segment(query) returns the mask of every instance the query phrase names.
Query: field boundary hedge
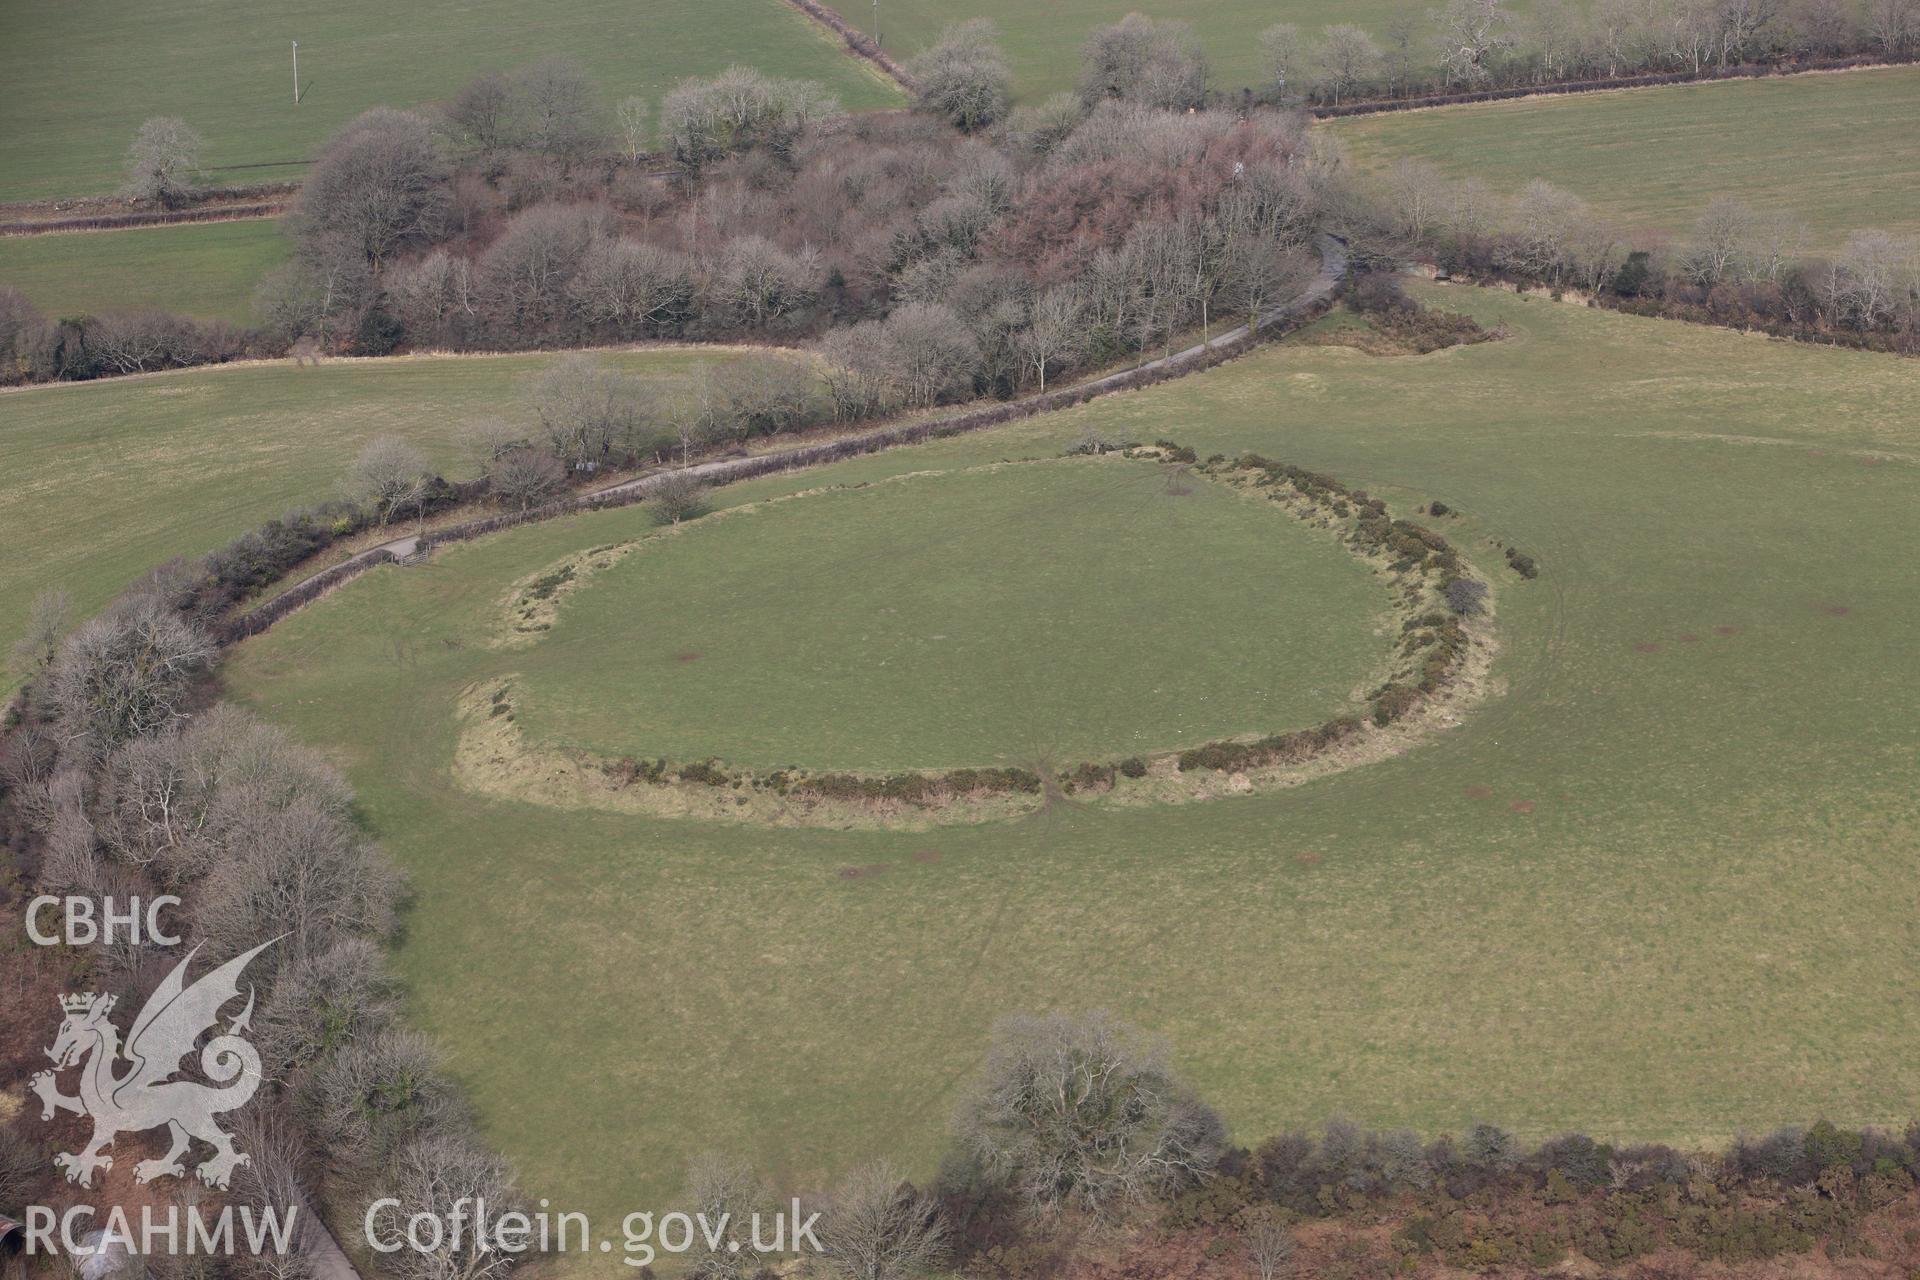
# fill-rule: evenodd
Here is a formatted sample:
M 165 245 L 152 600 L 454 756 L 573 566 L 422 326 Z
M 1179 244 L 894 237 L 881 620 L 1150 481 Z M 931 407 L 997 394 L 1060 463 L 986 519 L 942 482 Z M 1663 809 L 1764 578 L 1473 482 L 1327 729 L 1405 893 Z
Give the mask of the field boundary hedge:
M 816 0 L 788 0 L 788 4 L 840 36 L 854 55 L 872 63 L 910 95 L 917 93 L 917 83 L 899 62 L 883 49 L 879 42 L 857 29 L 834 9 Z
M 1901 67 L 1920 63 L 1920 52 L 1908 54 L 1858 55 L 1794 63 L 1774 62 L 1745 63 L 1730 67 L 1554 82 L 1463 92 L 1312 106 L 1308 108 L 1313 117 L 1325 119 L 1549 96 L 1685 84 L 1784 77 L 1816 73 Z
M 823 464 L 970 432 L 1082 404 L 1107 394 L 1146 387 L 1206 369 L 1243 355 L 1272 333 L 1288 331 L 1324 312 L 1344 279 L 1347 263 L 1345 242 L 1329 234 L 1321 239 L 1322 271 L 1301 293 L 1254 324 L 1181 353 L 1071 387 L 920 421 L 878 428 L 818 443 L 646 475 L 593 493 L 570 497 L 529 509 L 473 519 L 415 537 L 397 539 L 322 572 L 332 586 L 391 559 L 430 552 L 435 545 L 472 539 L 497 531 L 574 514 L 617 508 L 648 500 L 671 477 L 691 476 L 703 483 L 724 484 Z M 278 597 L 225 622 L 215 630 L 219 642 L 227 645 L 267 629 L 313 597 L 304 593 L 310 578 Z M 300 597 L 292 604 L 282 603 L 298 592 Z

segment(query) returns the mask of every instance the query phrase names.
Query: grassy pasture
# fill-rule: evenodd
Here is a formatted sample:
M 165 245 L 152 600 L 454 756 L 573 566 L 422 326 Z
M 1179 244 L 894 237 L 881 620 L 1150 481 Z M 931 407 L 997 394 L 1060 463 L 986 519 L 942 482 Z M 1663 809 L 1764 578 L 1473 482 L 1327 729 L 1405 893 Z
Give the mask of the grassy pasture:
M 271 218 L 163 227 L 22 236 L 0 238 L 0 284 L 16 286 L 47 316 L 61 317 L 148 306 L 161 307 L 200 318 L 244 324 L 251 320 L 251 300 L 259 279 L 287 258 L 289 246 L 278 222 Z
M 1155 465 L 1119 460 L 1033 464 L 827 493 L 700 525 L 635 552 L 566 601 L 553 630 L 511 664 L 522 672 L 519 723 L 533 739 L 612 756 L 708 758 L 768 771 L 785 765 L 873 771 L 1112 760 L 1280 726 L 1303 727 L 1351 710 L 1385 662 L 1391 640 L 1374 632 L 1391 596 L 1368 565 L 1291 517 L 1215 483 L 1181 482 L 1173 493 Z M 1156 582 L 1155 608 L 1142 610 L 1136 588 L 1144 578 Z M 609 686 L 606 657 L 620 652 L 623 678 Z M 1214 637 L 1195 654 L 1195 622 L 1202 618 Z
M 1183 20 L 1193 28 L 1209 60 L 1214 88 L 1231 91 L 1260 85 L 1263 75 L 1257 36 L 1276 22 L 1293 22 L 1310 38 L 1328 24 L 1350 22 L 1361 26 L 1384 46 L 1395 21 L 1410 22 L 1416 65 L 1430 62 L 1434 30 L 1427 16 L 1430 5 L 1409 0 L 1286 0 L 1279 4 L 1257 0 L 1160 0 L 1136 5 L 1120 0 L 1058 0 L 1042 5 L 1013 0 L 883 0 L 877 16 L 886 48 L 907 57 L 933 43 L 948 24 L 982 16 L 994 20 L 1014 74 L 1016 99 L 1029 102 L 1074 85 L 1080 71 L 1080 48 L 1091 30 L 1138 10 L 1154 18 Z M 848 20 L 872 35 L 877 18 L 873 6 L 855 1 L 839 7 Z M 1524 0 L 1509 7 L 1524 14 L 1532 6 Z
M 1811 251 L 1836 248 L 1853 229 L 1920 230 L 1920 129 L 1920 67 L 1904 67 L 1536 98 L 1348 118 L 1327 123 L 1362 166 L 1381 169 L 1404 157 L 1424 157 L 1455 178 L 1478 177 L 1501 191 L 1517 190 L 1533 178 L 1544 178 L 1587 199 L 1622 226 L 1646 236 L 1683 236 L 1714 195 L 1731 195 L 1762 209 L 1786 209 L 1809 225 Z
M 99 1 L 57 6 L 0 0 L 0 170 L 0 201 L 100 193 L 119 186 L 126 149 L 141 121 L 151 115 L 180 115 L 207 138 L 210 178 L 230 184 L 295 177 L 334 129 L 375 104 L 409 106 L 447 96 L 476 71 L 558 54 L 574 56 L 593 74 L 609 101 L 634 93 L 657 99 L 675 80 L 744 62 L 771 74 L 821 80 L 854 109 L 896 104 L 899 92 L 797 11 L 777 0 L 588 0 L 563 6 L 530 6 L 507 0 L 429 0 L 399 6 L 371 0 L 328 0 L 270 20 L 241 0 L 162 0 L 132 8 Z M 301 102 L 292 101 L 291 41 L 300 41 Z
M 1334 1114 L 1436 1132 L 1488 1117 L 1537 1138 L 1567 1127 L 1615 1138 L 1702 1140 L 1802 1119 L 1904 1122 L 1920 1092 L 1919 917 L 1920 761 L 1911 714 L 1913 503 L 1920 494 L 1920 366 L 1462 289 L 1445 297 L 1511 338 L 1422 357 L 1374 358 L 1337 346 L 1279 346 L 1204 375 L 994 431 L 717 491 L 721 503 L 746 503 L 802 488 L 1057 453 L 1092 425 L 1121 438 L 1175 437 L 1205 452 L 1253 449 L 1328 471 L 1406 510 L 1437 497 L 1464 513 L 1440 526 L 1493 573 L 1501 612 L 1500 692 L 1463 724 L 1412 753 L 1278 793 L 1156 809 L 1065 802 L 1025 820 L 924 833 L 787 831 L 552 810 L 461 793 L 449 781 L 456 698 L 519 657 L 479 646 L 509 584 L 572 551 L 636 536 L 642 512 L 602 512 L 449 549 L 422 568 L 378 570 L 238 650 L 226 669 L 231 692 L 332 753 L 352 775 L 371 828 L 411 873 L 419 898 L 400 957 L 416 1021 L 437 1037 L 530 1194 L 604 1217 L 673 1195 L 686 1157 L 711 1147 L 742 1153 L 793 1185 L 817 1185 L 853 1159 L 891 1152 L 928 1171 L 995 1017 L 1013 1009 L 1105 1006 L 1160 1032 L 1242 1140 Z M 610 701 L 671 678 L 609 631 L 598 668 Z M 1160 572 L 1126 588 L 1142 614 L 1185 592 Z M 1499 568 L 1493 539 L 1520 545 L 1544 566 L 1530 584 Z M 1103 684 L 1089 722 L 1133 701 L 1149 672 Z M 967 557 L 974 522 L 953 529 L 955 587 L 993 567 Z M 1198 618 L 1183 662 L 1204 670 L 1212 640 Z M 821 570 L 820 612 L 859 595 Z M 800 554 L 851 532 L 794 527 Z M 868 712 L 830 707 L 822 741 Z
M 71 591 L 83 615 L 94 611 L 139 574 L 170 556 L 199 554 L 292 507 L 332 499 L 346 466 L 369 439 L 394 434 L 416 443 L 438 465 L 459 469 L 453 444 L 458 426 L 469 417 L 514 415 L 525 385 L 552 356 L 504 356 L 339 361 L 301 370 L 284 361 L 0 392 L 0 574 L 0 654 L 14 642 L 35 591 L 58 583 Z M 687 372 L 712 356 L 682 350 L 609 354 L 609 363 L 635 374 Z

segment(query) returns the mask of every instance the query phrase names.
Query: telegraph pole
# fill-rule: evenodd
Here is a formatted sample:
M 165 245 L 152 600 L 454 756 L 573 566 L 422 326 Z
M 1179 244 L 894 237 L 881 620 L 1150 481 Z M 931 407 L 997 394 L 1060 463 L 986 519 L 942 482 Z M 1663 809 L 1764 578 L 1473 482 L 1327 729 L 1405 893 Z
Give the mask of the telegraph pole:
M 880 24 L 880 0 L 873 0 L 875 39 L 876 46 L 883 46 L 883 37 Z
M 300 99 L 298 67 L 298 43 L 295 39 L 292 43 L 293 89 L 293 101 L 297 105 Z

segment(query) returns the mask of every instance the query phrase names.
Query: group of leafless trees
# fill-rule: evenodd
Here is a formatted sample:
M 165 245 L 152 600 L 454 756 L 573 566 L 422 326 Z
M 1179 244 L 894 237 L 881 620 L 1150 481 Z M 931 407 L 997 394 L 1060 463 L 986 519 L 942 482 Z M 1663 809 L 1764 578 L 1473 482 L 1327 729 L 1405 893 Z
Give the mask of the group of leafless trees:
M 1352 23 L 1331 24 L 1309 34 L 1290 23 L 1275 24 L 1259 36 L 1265 77 L 1257 92 L 1270 101 L 1307 101 L 1336 107 L 1355 97 L 1388 98 L 1671 73 L 1694 75 L 1746 65 L 1851 56 L 1907 58 L 1920 49 L 1920 0 L 1543 0 L 1520 16 L 1502 0 L 1448 0 L 1421 18 L 1411 13 L 1377 34 Z
M 275 939 L 248 970 L 260 993 L 253 1031 L 267 1085 L 240 1138 L 252 1160 L 238 1174 L 237 1195 L 307 1216 L 324 1200 L 355 1222 L 374 1196 L 397 1195 L 408 1214 L 425 1208 L 447 1213 L 460 1196 L 482 1195 L 506 1208 L 516 1197 L 505 1167 L 476 1140 L 460 1099 L 425 1042 L 399 1027 L 399 993 L 384 964 L 383 947 L 395 931 L 405 881 L 361 831 L 348 784 L 323 756 L 234 706 L 205 703 L 205 679 L 215 648 L 190 602 L 196 568 L 172 565 L 149 577 L 99 617 L 74 627 L 64 595 L 50 591 L 36 601 L 28 634 L 13 655 L 24 682 L 17 720 L 0 742 L 0 793 L 38 890 L 120 898 L 168 893 L 183 900 L 175 928 L 214 962 Z M 393 1255 L 394 1274 L 413 1280 L 469 1280 L 502 1270 L 502 1257 L 477 1255 L 468 1243 Z M 185 951 L 160 952 L 120 939 L 98 952 L 96 978 L 145 992 Z M 207 1262 L 253 1280 L 299 1280 L 308 1275 L 311 1235 L 299 1235 L 295 1256 Z M 148 1261 L 166 1277 L 186 1259 L 157 1257 Z
M 957 25 L 914 63 L 922 111 L 914 116 L 847 117 L 821 89 L 739 68 L 675 86 L 656 114 L 671 166 L 651 169 L 605 151 L 532 141 L 552 134 L 528 122 L 559 117 L 571 138 L 603 116 L 589 107 L 541 110 L 540 103 L 592 104 L 598 95 L 563 63 L 478 78 L 435 115 L 376 109 L 343 130 L 317 161 L 293 216 L 301 251 L 259 293 L 260 322 L 282 342 L 303 335 L 365 354 L 410 347 L 523 348 L 666 338 L 817 341 L 826 397 L 840 419 L 1040 387 L 1076 369 L 1170 346 L 1178 334 L 1257 314 L 1302 276 L 1332 178 L 1296 116 L 1204 110 L 1205 69 L 1188 31 L 1134 15 L 1094 33 L 1079 94 L 1010 112 L 1006 65 L 988 23 Z M 645 104 L 627 104 L 619 116 L 645 129 Z
M 1705 206 L 1688 235 L 1640 250 L 1583 199 L 1539 179 L 1512 196 L 1496 195 L 1476 179 L 1452 181 L 1424 160 L 1405 160 L 1393 167 L 1368 192 L 1369 217 L 1393 244 L 1392 253 L 1426 257 L 1467 272 L 1579 290 L 1632 308 L 1810 336 L 1823 335 L 1901 351 L 1920 349 L 1920 237 L 1869 230 L 1852 233 L 1837 250 L 1811 255 L 1808 229 L 1784 209 L 1756 207 L 1732 197 L 1716 197 Z

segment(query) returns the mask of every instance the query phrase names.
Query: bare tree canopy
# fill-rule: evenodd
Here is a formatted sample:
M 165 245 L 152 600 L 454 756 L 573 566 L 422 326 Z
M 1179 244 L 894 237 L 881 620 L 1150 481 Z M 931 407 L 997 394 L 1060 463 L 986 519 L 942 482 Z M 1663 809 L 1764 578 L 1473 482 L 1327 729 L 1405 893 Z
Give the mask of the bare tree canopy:
M 142 124 L 131 145 L 127 161 L 128 179 L 123 191 L 130 199 L 170 207 L 191 192 L 188 180 L 197 167 L 205 141 L 183 120 L 173 117 L 152 117 Z
M 1083 47 L 1083 67 L 1079 89 L 1080 98 L 1090 106 L 1106 99 L 1119 99 L 1164 109 L 1181 109 L 1201 106 L 1207 90 L 1207 66 L 1190 28 L 1184 22 L 1151 19 L 1139 13 L 1130 13 L 1116 23 L 1095 29 Z
M 376 267 L 405 246 L 428 243 L 440 232 L 446 215 L 445 166 L 434 146 L 428 121 L 412 113 L 381 107 L 367 111 L 336 134 L 313 167 L 302 187 L 294 223 L 308 243 L 339 236 Z
M 838 1280 L 911 1280 L 939 1265 L 948 1256 L 949 1232 L 945 1219 L 932 1199 L 916 1191 L 890 1162 L 880 1160 L 857 1168 L 840 1183 L 821 1219 L 819 1269 Z
M 87 623 L 65 640 L 51 669 L 51 696 L 66 740 L 100 754 L 129 739 L 158 732 L 181 717 L 191 679 L 204 669 L 214 653 L 211 640 L 156 599 L 144 599 Z
M 1224 1130 L 1217 1116 L 1171 1073 L 1162 1046 L 1099 1012 L 1077 1017 L 1061 1014 L 1013 1016 L 997 1024 L 983 1079 L 956 1113 L 956 1134 L 990 1174 L 1008 1182 L 1032 1212 L 1048 1216 L 1070 1207 L 1103 1214 L 1170 1195 L 1208 1176 L 1224 1147 Z
M 386 524 L 397 514 L 409 508 L 417 507 L 429 492 L 432 476 L 426 459 L 414 446 L 396 437 L 376 438 L 365 446 L 347 471 L 346 487 L 350 496 L 374 508 L 382 524 Z
M 977 131 L 1005 117 L 1010 103 L 1011 75 L 997 41 L 997 30 L 989 19 L 973 19 L 948 27 L 938 42 L 914 58 L 908 67 L 920 106 L 966 132 Z

